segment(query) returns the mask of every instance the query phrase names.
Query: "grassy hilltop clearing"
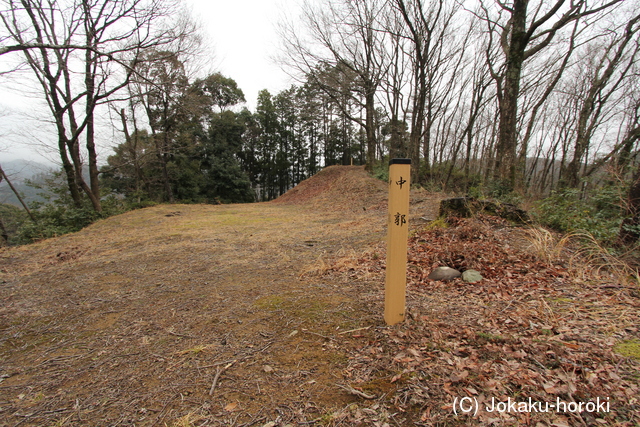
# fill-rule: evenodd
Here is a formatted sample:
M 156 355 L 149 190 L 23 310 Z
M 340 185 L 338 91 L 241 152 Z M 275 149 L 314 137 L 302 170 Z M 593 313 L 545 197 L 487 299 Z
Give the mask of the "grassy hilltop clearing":
M 369 176 L 362 167 L 336 166 L 327 168 L 270 203 L 218 205 L 160 205 L 101 220 L 79 232 L 25 246 L 0 248 L 0 426 L 397 426 L 529 425 L 534 426 L 597 425 L 630 426 L 639 424 L 640 293 L 637 288 L 585 269 L 577 273 L 575 262 L 548 246 L 540 249 L 541 237 L 492 216 L 436 221 L 440 196 L 417 190 L 411 197 L 407 322 L 387 328 L 382 318 L 386 227 L 386 184 Z M 490 413 L 483 409 L 492 401 L 576 402 L 607 402 L 610 411 Z M 480 270 L 484 279 L 477 283 L 428 281 L 427 274 L 439 265 Z M 480 405 L 476 415 L 461 414 L 456 402 L 467 396 Z

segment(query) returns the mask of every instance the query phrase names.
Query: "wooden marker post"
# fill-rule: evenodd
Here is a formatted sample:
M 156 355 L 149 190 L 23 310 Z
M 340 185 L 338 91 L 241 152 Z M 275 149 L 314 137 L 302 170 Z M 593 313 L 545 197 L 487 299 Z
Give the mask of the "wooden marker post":
M 384 314 L 385 322 L 389 325 L 393 325 L 405 320 L 405 303 L 408 227 L 410 180 L 410 171 L 411 159 L 393 159 L 390 161 L 389 174 L 388 227 L 385 293 L 385 309 Z

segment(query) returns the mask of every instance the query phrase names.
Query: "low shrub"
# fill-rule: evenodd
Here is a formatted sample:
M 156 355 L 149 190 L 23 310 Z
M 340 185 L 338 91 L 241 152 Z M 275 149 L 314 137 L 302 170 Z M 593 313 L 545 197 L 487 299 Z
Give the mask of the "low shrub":
M 589 196 L 583 197 L 580 190 L 571 188 L 555 191 L 549 196 L 536 204 L 533 213 L 538 222 L 555 230 L 565 233 L 571 233 L 579 231 L 585 231 L 589 233 L 597 240 L 608 244 L 613 243 L 618 234 L 623 215 L 621 204 L 623 189 L 616 185 L 610 185 L 594 189 Z
M 110 195 L 101 200 L 102 212 L 96 212 L 87 200 L 82 207 L 76 207 L 64 198 L 45 203 L 34 203 L 31 209 L 36 221 L 24 221 L 22 225 L 17 231 L 14 243 L 25 244 L 40 240 L 78 231 L 100 219 L 119 214 L 129 210 L 117 197 Z

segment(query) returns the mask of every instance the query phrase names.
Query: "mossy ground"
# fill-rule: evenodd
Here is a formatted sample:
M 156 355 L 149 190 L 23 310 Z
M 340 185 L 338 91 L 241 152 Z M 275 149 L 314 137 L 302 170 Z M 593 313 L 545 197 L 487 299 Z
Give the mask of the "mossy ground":
M 632 358 L 636 360 L 640 361 L 640 340 L 636 339 L 626 340 L 619 343 L 614 346 L 614 351 L 623 356 L 626 357 Z

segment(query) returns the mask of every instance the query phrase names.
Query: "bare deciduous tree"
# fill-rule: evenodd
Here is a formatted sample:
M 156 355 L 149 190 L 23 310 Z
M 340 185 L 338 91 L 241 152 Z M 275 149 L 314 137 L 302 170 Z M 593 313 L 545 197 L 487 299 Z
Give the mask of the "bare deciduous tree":
M 148 49 L 174 44 L 187 35 L 192 28 L 187 25 L 170 25 L 166 22 L 178 14 L 178 3 L 170 0 L 3 0 L 4 7 L 0 12 L 5 44 L 0 53 L 21 52 L 27 65 L 39 84 L 57 131 L 57 146 L 71 196 L 77 207 L 82 206 L 82 192 L 88 197 L 94 210 L 101 211 L 98 165 L 95 137 L 95 115 L 98 108 L 112 100 L 129 82 L 142 53 Z M 82 138 L 85 143 L 89 180 L 87 184 L 83 175 L 84 155 L 80 147 Z
M 335 68 L 340 72 L 351 73 L 357 77 L 353 100 L 361 104 L 365 114 L 365 118 L 347 111 L 342 112 L 365 129 L 367 150 L 367 166 L 371 169 L 375 160 L 376 146 L 376 94 L 388 68 L 388 56 L 385 50 L 387 33 L 383 31 L 379 20 L 385 11 L 385 2 L 381 0 L 343 0 L 336 2 L 327 0 L 316 4 L 305 2 L 303 9 L 303 29 L 296 28 L 291 22 L 282 25 L 280 29 L 282 39 L 285 43 L 284 64 L 306 77 L 318 69 Z M 335 87 L 318 82 L 321 89 L 329 96 L 337 101 L 342 94 Z
M 455 16 L 460 7 L 455 3 L 439 0 L 425 5 L 421 0 L 394 0 L 394 7 L 407 28 L 405 36 L 412 44 L 411 55 L 413 59 L 413 80 L 411 116 L 411 130 L 409 138 L 409 156 L 414 159 L 413 178 L 417 182 L 417 175 L 420 165 L 420 152 L 422 147 L 428 167 L 431 132 L 435 118 L 440 112 L 438 106 L 442 106 L 441 100 L 445 98 L 450 90 L 441 84 L 442 93 L 437 91 L 438 83 L 451 78 L 452 74 L 460 72 L 458 68 L 464 42 L 458 42 L 454 36 Z M 424 144 L 421 143 L 424 135 Z
M 581 105 L 576 122 L 576 133 L 572 158 L 568 165 L 564 175 L 567 185 L 574 187 L 578 186 L 580 179 L 580 172 L 594 134 L 604 120 L 608 118 L 607 112 L 612 108 L 611 103 L 615 106 L 623 95 L 621 88 L 632 66 L 636 63 L 640 49 L 640 44 L 636 36 L 640 27 L 640 13 L 630 19 L 619 34 L 612 30 L 610 40 L 599 48 L 595 46 L 587 52 L 582 64 L 578 77 L 574 82 L 585 82 L 581 92 L 576 94 Z
M 572 22 L 604 11 L 621 2 L 621 0 L 601 1 L 594 5 L 584 0 L 573 1 L 568 3 L 564 0 L 557 0 L 552 2 L 524 0 L 515 0 L 504 2 L 496 0 L 495 7 L 490 6 L 489 1 L 481 1 L 480 11 L 477 15 L 486 22 L 490 40 L 494 43 L 499 43 L 502 60 L 498 63 L 488 62 L 493 77 L 497 85 L 500 117 L 498 141 L 496 145 L 495 172 L 494 178 L 504 181 L 515 187 L 518 180 L 518 104 L 521 94 L 521 83 L 525 62 L 543 53 L 560 32 Z

